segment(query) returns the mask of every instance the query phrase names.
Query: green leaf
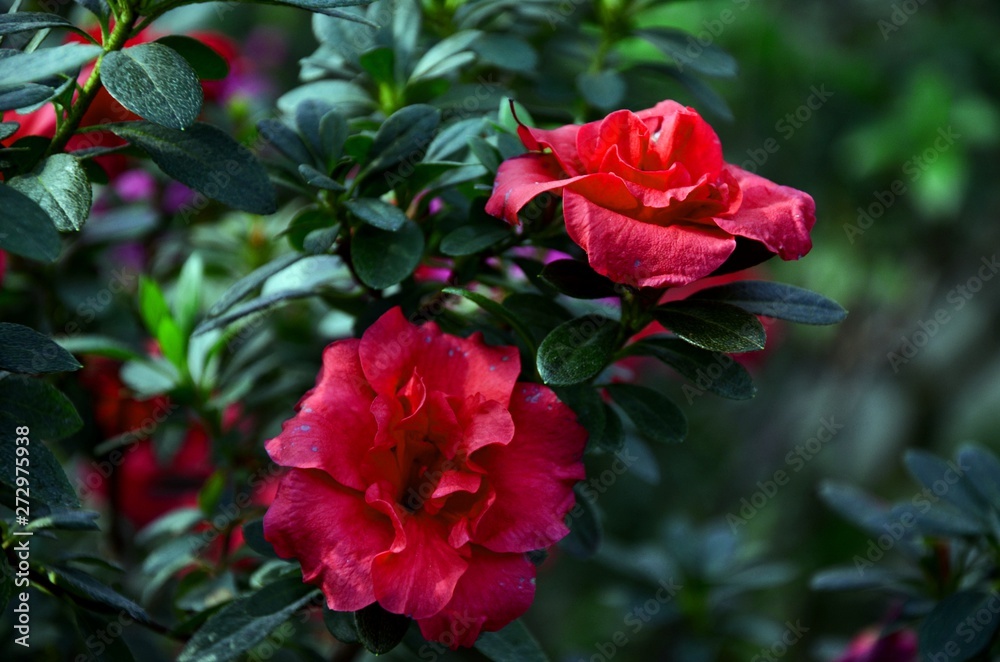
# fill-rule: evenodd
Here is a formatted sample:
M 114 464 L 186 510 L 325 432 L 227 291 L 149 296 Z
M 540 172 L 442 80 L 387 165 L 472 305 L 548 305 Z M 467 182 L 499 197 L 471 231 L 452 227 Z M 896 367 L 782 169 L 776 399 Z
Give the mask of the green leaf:
M 674 60 L 680 69 L 689 68 L 705 75 L 721 77 L 732 77 L 738 73 L 738 65 L 734 58 L 713 43 L 705 46 L 696 41 L 694 36 L 681 30 L 662 27 L 652 27 L 638 30 L 634 34 L 646 40 L 663 53 Z
M 967 444 L 960 448 L 958 455 L 958 465 L 963 468 L 977 493 L 988 503 L 996 505 L 1000 504 L 1000 461 L 995 454 L 984 448 L 975 445 Z
M 898 587 L 904 584 L 905 578 L 895 571 L 879 567 L 866 568 L 861 573 L 858 567 L 853 566 L 828 569 L 817 573 L 811 578 L 809 586 L 812 590 L 821 591 L 862 590 L 877 588 Z
M 345 191 L 346 187 L 340 183 L 334 180 L 308 164 L 299 164 L 298 171 L 303 180 L 309 185 L 318 188 L 338 192 Z
M 56 14 L 36 12 L 19 12 L 15 13 L 0 14 L 0 36 L 48 28 L 69 28 L 73 30 L 74 26 L 68 20 Z
M 335 219 L 330 213 L 314 206 L 305 208 L 299 211 L 289 224 L 286 234 L 290 245 L 298 251 L 304 251 L 304 243 L 306 239 L 313 231 L 325 229 L 340 229 L 335 224 Z
M 119 340 L 106 336 L 90 335 L 60 337 L 55 341 L 69 353 L 81 355 L 92 354 L 106 357 L 121 361 L 125 361 L 142 358 L 143 355 Z
M 703 350 L 684 341 L 675 339 L 650 337 L 628 346 L 626 350 L 626 355 L 642 355 L 654 357 L 669 366 L 688 379 L 699 389 L 706 390 L 722 397 L 738 400 L 753 398 L 757 392 L 749 373 L 739 362 L 725 354 Z
M 569 513 L 567 523 L 571 532 L 559 542 L 560 546 L 572 556 L 583 559 L 589 558 L 596 554 L 600 546 L 603 534 L 600 516 L 596 503 L 587 497 L 582 483 L 578 483 L 574 488 L 576 503 Z
M 142 121 L 108 125 L 110 130 L 120 137 L 146 151 L 152 159 L 166 174 L 211 198 L 236 209 L 258 214 L 272 214 L 277 206 L 275 191 L 265 170 L 249 150 L 215 127 L 197 122 L 184 131 L 173 129 Z
M 163 359 L 155 360 L 137 360 L 127 362 L 120 371 L 120 376 L 124 383 L 140 397 L 149 397 L 169 392 L 177 386 L 179 376 L 170 363 Z
M 555 389 L 561 401 L 571 407 L 578 418 L 578 422 L 588 430 L 588 448 L 598 448 L 607 452 L 616 452 L 622 448 L 624 441 L 622 423 L 616 412 L 603 401 L 598 390 L 593 386 L 586 384 L 568 387 L 559 387 Z
M 15 134 L 20 129 L 20 123 L 13 121 L 8 121 L 4 122 L 0 122 L 0 140 L 4 140 Z
M 195 121 L 200 113 L 203 101 L 202 89 L 197 74 L 180 54 L 165 45 L 153 42 L 129 47 L 119 51 L 111 51 L 105 55 L 101 65 L 101 81 L 110 94 L 126 108 L 143 118 L 172 129 L 185 129 Z
M 170 310 L 163 294 L 158 284 L 146 276 L 140 276 L 138 292 L 141 316 L 148 330 L 155 335 L 163 319 L 171 317 Z
M 15 87 L 0 89 L 0 111 L 29 108 L 45 102 L 53 98 L 58 91 L 51 86 L 33 83 L 26 83 Z
M 267 279 L 287 268 L 306 256 L 298 253 L 290 253 L 277 258 L 258 268 L 229 287 L 207 313 L 209 318 L 216 317 L 228 310 L 255 290 L 262 286 Z
M 187 337 L 193 328 L 195 320 L 201 308 L 204 283 L 204 262 L 200 255 L 196 252 L 190 255 L 182 269 L 173 292 L 172 305 L 174 316 L 182 336 Z
M 344 8 L 369 4 L 373 0 L 262 0 L 267 4 L 274 4 L 291 6 L 326 15 L 367 25 L 376 28 L 380 26 L 359 15 L 340 10 Z M 256 2 L 259 0 L 240 0 L 246 2 Z
M 11 433 L 16 426 L 28 426 L 30 430 L 30 437 L 33 441 L 37 439 L 54 440 L 61 439 L 77 431 L 82 425 L 82 421 L 75 408 L 66 396 L 53 386 L 44 380 L 17 375 L 10 375 L 0 380 L 0 421 Z
M 960 662 L 973 659 L 988 648 L 1000 623 L 993 603 L 997 599 L 995 594 L 981 591 L 963 590 L 942 599 L 925 618 L 919 629 L 918 637 L 921 660 L 945 659 Z M 987 614 L 991 617 L 984 623 L 977 617 L 981 614 Z M 976 623 L 978 627 L 970 627 L 968 623 Z
M 839 304 L 818 294 L 805 289 L 786 284 L 763 281 L 741 281 L 698 291 L 687 300 L 705 300 L 718 301 L 737 306 L 751 313 L 805 324 L 822 325 L 839 323 L 846 318 L 847 313 Z
M 593 299 L 617 297 L 619 293 L 619 287 L 612 281 L 593 270 L 590 266 L 576 260 L 568 259 L 560 259 L 545 265 L 540 274 L 541 278 L 562 293 L 573 298 L 582 299 Z
M 965 475 L 965 470 L 953 462 L 948 462 L 926 451 L 911 448 L 905 453 L 904 462 L 910 474 L 924 487 L 937 494 L 936 484 L 946 485 L 947 489 L 941 496 L 965 514 L 972 518 L 988 521 L 989 514 L 992 509 L 989 503 L 982 498 Z
M 91 186 L 85 171 L 76 158 L 67 154 L 55 154 L 45 159 L 31 174 L 14 177 L 7 184 L 35 201 L 49 216 L 57 228 L 63 232 L 80 231 L 89 215 L 92 203 L 92 193 Z
M 548 658 L 543 651 L 537 641 L 521 620 L 516 620 L 497 632 L 482 632 L 474 645 L 477 650 L 494 662 L 548 662 Z
M 135 620 L 141 623 L 150 623 L 150 617 L 142 607 L 92 576 L 80 570 L 69 568 L 51 567 L 48 572 L 49 578 L 56 586 L 61 586 L 90 601 L 107 607 L 109 611 L 116 612 L 123 611 Z
M 374 138 L 369 155 L 373 160 L 368 167 L 372 169 L 384 169 L 408 159 L 418 160 L 430 142 L 440 122 L 440 111 L 432 106 L 421 104 L 415 104 L 403 108 L 393 114 L 381 125 Z
M 537 369 L 544 383 L 554 385 L 570 385 L 585 382 L 600 373 L 612 360 L 618 345 L 621 327 L 618 322 L 599 315 L 589 315 L 565 322 L 553 330 L 542 342 L 538 349 Z
M 467 65 L 476 59 L 476 54 L 467 49 L 483 34 L 477 30 L 464 30 L 452 34 L 438 42 L 427 51 L 416 64 L 410 78 L 410 82 L 443 76 L 460 67 Z
M 320 122 L 318 152 L 328 165 L 332 165 L 341 157 L 348 134 L 347 122 L 343 115 L 336 111 L 330 111 L 323 116 Z
M 351 612 L 339 612 L 333 611 L 324 605 L 323 612 L 323 620 L 329 632 L 339 641 L 346 644 L 357 643 L 359 640 L 354 621 L 354 614 Z
M 22 325 L 11 323 L 0 323 L 0 370 L 24 374 L 37 374 L 75 371 L 83 366 L 64 348 L 48 337 Z
M 61 510 L 39 518 L 34 519 L 23 529 L 33 531 L 50 529 L 63 530 L 99 530 L 96 520 L 100 517 L 100 513 L 94 511 L 76 510 Z
M 314 99 L 309 99 L 298 105 L 295 110 L 295 124 L 301 137 L 309 150 L 315 155 L 319 157 L 319 162 L 326 163 L 326 151 L 321 133 L 322 121 L 326 114 L 333 112 L 330 105 L 320 100 Z
M 429 145 L 424 157 L 424 163 L 443 162 L 455 157 L 466 149 L 470 138 L 479 134 L 483 128 L 483 120 L 478 117 L 459 120 L 444 127 L 434 138 Z
M 392 48 L 386 47 L 380 47 L 362 54 L 359 58 L 359 63 L 364 70 L 369 74 L 376 83 L 384 85 L 393 85 L 395 82 L 395 56 Z
M 854 486 L 827 481 L 820 485 L 819 497 L 833 510 L 843 518 L 870 533 L 875 534 L 885 533 L 880 529 L 888 511 L 888 507 L 862 490 Z
M 179 54 L 193 70 L 200 80 L 220 80 L 226 78 L 229 72 L 229 64 L 223 56 L 207 45 L 196 39 L 181 35 L 170 35 L 157 39 L 154 43 L 168 47 Z
M 44 48 L 28 53 L 17 53 L 3 59 L 3 65 L 0 69 L 0 88 L 8 88 L 45 79 L 58 74 L 72 74 L 81 67 L 101 54 L 102 47 L 90 44 L 67 44 L 50 48 Z
M 242 529 L 245 541 L 248 547 L 258 554 L 265 557 L 274 559 L 281 558 L 276 552 L 270 542 L 265 539 L 263 528 L 263 519 L 256 519 L 243 525 Z
M 473 215 L 468 223 L 459 227 L 445 235 L 442 239 L 439 246 L 441 253 L 451 256 L 463 256 L 477 254 L 512 236 L 512 229 L 507 223 L 491 218 L 484 218 Z
M 703 349 L 727 353 L 738 353 L 764 349 L 766 336 L 763 328 L 756 316 L 730 304 L 711 301 L 685 301 L 667 303 L 653 310 L 653 317 L 679 337 L 688 342 Z
M 390 232 L 368 225 L 364 225 L 358 228 L 351 241 L 351 259 L 358 276 L 363 283 L 374 289 L 384 289 L 398 283 L 413 273 L 423 256 L 424 244 L 423 232 L 417 224 L 408 220 L 397 232 Z
M 366 223 L 378 229 L 390 232 L 396 232 L 403 228 L 408 221 L 406 214 L 396 206 L 378 199 L 368 198 L 344 201 L 344 205 L 352 214 Z
M 4 183 L 0 188 L 0 207 L 5 210 L 4 226 L 0 236 L 0 249 L 31 259 L 50 262 L 58 258 L 61 248 L 61 244 L 59 234 L 52 220 L 44 210 L 32 199 Z
M 313 158 L 299 135 L 282 121 L 270 118 L 261 121 L 257 124 L 259 134 L 282 154 L 296 164 L 310 164 Z
M 684 86 L 706 110 L 727 121 L 733 121 L 733 115 L 726 102 L 717 92 L 700 78 L 693 75 L 676 67 L 670 66 L 660 70 L 674 78 Z
M 577 88 L 587 103 L 596 108 L 603 110 L 609 110 L 619 107 L 627 91 L 627 85 L 623 77 L 615 71 L 606 70 L 598 72 L 584 72 L 578 75 L 576 80 Z
M 189 641 L 178 657 L 178 662 L 225 662 L 236 658 L 267 638 L 270 633 L 287 620 L 298 610 L 320 593 L 314 587 L 304 584 L 300 577 L 288 577 L 277 581 L 230 603 L 208 619 Z
M 519 336 L 533 355 L 535 346 L 532 335 L 519 318 L 502 305 L 479 293 L 456 287 L 446 287 L 441 290 L 444 293 L 463 297 L 475 303 L 489 313 L 500 322 L 509 325 L 514 332 Z
M 628 384 L 612 384 L 605 388 L 614 401 L 631 419 L 642 436 L 651 441 L 665 443 L 677 443 L 683 441 L 687 434 L 688 427 L 686 418 L 681 410 L 670 399 L 656 391 L 646 387 Z
M 120 628 L 122 622 L 117 616 L 104 618 L 84 607 L 77 607 L 73 612 L 76 627 L 79 637 L 79 649 L 84 652 L 74 657 L 74 661 L 81 660 L 81 655 L 90 662 L 131 662 L 135 659 L 123 636 L 112 637 L 108 635 L 114 631 L 113 622 Z M 95 636 L 95 633 L 102 633 L 100 643 Z
M 354 612 L 354 622 L 359 641 L 370 652 L 375 655 L 379 655 L 387 653 L 397 646 L 402 640 L 411 622 L 408 616 L 388 612 L 376 602 L 372 604 L 360 610 Z

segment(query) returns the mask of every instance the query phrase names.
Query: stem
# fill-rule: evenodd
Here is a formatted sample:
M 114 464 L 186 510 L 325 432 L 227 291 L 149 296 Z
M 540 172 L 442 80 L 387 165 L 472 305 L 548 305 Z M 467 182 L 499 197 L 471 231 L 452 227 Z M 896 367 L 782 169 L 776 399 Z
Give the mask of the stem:
M 101 87 L 100 76 L 100 66 L 104 55 L 112 51 L 121 50 L 132 33 L 132 29 L 137 18 L 131 6 L 125 5 L 110 35 L 104 45 L 104 53 L 98 58 L 90 75 L 69 112 L 64 123 L 60 127 L 45 153 L 43 158 L 62 151 L 75 132 Z

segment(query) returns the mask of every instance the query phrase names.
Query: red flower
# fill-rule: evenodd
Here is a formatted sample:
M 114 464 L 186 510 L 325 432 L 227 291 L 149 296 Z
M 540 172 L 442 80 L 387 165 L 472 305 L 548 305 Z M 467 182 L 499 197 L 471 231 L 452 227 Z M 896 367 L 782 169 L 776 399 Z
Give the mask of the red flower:
M 396 307 L 382 316 L 361 338 L 337 341 L 327 347 L 316 386 L 298 403 L 296 415 L 266 447 L 274 462 L 292 469 L 280 481 L 277 497 L 264 519 L 265 535 L 282 557 L 299 559 L 307 582 L 321 585 L 331 610 L 356 611 L 377 601 L 384 609 L 416 618 L 425 637 L 456 647 L 473 645 L 481 630 L 496 631 L 525 613 L 533 598 L 535 569 L 524 553 L 551 545 L 569 532 L 562 519 L 574 504 L 572 485 L 584 476 L 581 458 L 587 433 L 548 387 L 516 381 L 521 368 L 516 348 L 486 346 L 478 333 L 467 339 L 443 334 L 434 323 L 413 326 Z
M 815 221 L 815 205 L 809 194 L 773 183 L 723 160 L 720 142 L 713 129 L 694 111 L 673 101 L 663 101 L 654 108 L 636 113 L 621 109 L 600 121 L 546 131 L 519 126 L 519 137 L 531 153 L 506 160 L 499 169 L 487 212 L 516 224 L 518 211 L 542 192 L 562 192 L 564 216 L 569 237 L 586 251 L 592 268 L 617 282 L 640 287 L 680 286 L 709 275 L 725 263 L 737 247 L 736 237 L 747 238 L 786 260 L 799 258 L 811 249 L 809 232 Z
M 916 633 L 907 629 L 898 630 L 890 634 L 882 635 L 878 629 L 871 629 L 863 632 L 854 639 L 844 653 L 835 662 L 916 662 L 918 658 L 918 639 Z

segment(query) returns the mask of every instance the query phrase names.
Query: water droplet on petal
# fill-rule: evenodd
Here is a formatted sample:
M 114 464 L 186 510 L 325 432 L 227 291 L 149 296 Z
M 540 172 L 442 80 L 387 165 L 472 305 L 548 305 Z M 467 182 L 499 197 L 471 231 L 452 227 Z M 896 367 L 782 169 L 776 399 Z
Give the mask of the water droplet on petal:
M 641 260 L 637 259 L 636 259 L 633 266 L 636 268 L 638 268 L 641 264 Z
M 310 425 L 302 425 L 301 424 L 300 429 L 302 432 L 306 432 L 310 431 L 311 427 Z
M 317 445 L 314 445 L 311 447 L 311 451 L 314 452 L 318 452 L 318 450 L 319 450 Z

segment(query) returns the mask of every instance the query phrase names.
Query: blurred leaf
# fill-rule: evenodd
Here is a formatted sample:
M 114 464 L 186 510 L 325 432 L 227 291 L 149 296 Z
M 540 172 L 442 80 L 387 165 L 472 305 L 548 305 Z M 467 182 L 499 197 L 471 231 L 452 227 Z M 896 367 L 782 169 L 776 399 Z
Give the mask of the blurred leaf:
M 989 504 L 996 508 L 1000 508 L 1000 462 L 994 453 L 984 448 L 969 444 L 960 448 L 958 455 L 958 465 L 963 468 L 976 491 Z
M 208 313 L 209 318 L 216 317 L 225 312 L 262 285 L 267 279 L 290 266 L 306 256 L 298 253 L 290 253 L 279 257 L 255 270 L 230 286 L 210 309 Z
M 324 605 L 323 612 L 323 620 L 329 632 L 339 641 L 346 644 L 358 643 L 359 639 L 352 612 L 339 612 L 333 611 Z
M 279 580 L 228 604 L 208 619 L 189 641 L 178 657 L 178 662 L 190 662 L 201 661 L 226 662 L 235 658 L 267 638 L 267 636 L 319 593 L 317 589 L 302 582 L 301 577 L 291 577 Z
M 0 205 L 5 211 L 4 230 L 0 235 L 0 249 L 34 260 L 53 262 L 60 255 L 61 245 L 59 234 L 52 220 L 40 205 L 29 197 L 6 184 L 1 184 L 0 189 Z
M 679 337 L 688 342 L 703 349 L 727 353 L 739 353 L 763 349 L 765 345 L 765 332 L 759 320 L 753 315 L 733 305 L 711 301 L 693 301 L 685 300 L 661 305 L 652 311 L 653 317 Z
M 64 438 L 77 431 L 82 425 L 82 421 L 75 408 L 68 398 L 48 382 L 38 379 L 16 375 L 9 375 L 0 380 L 0 420 L 12 435 L 14 427 L 27 426 L 31 429 L 30 436 L 32 440 L 41 438 L 52 441 Z
M 587 103 L 596 108 L 607 111 L 619 107 L 627 91 L 627 84 L 621 75 L 614 71 L 606 70 L 598 72 L 584 72 L 578 75 L 576 82 L 577 88 Z
M 92 203 L 92 190 L 87 175 L 77 159 L 67 154 L 54 154 L 43 161 L 31 174 L 18 176 L 9 180 L 8 185 L 34 200 L 48 215 L 59 231 L 65 232 L 81 230 L 89 215 Z
M 55 14 L 38 12 L 23 12 L 0 14 L 0 35 L 6 35 L 29 31 L 34 31 L 46 28 L 65 28 L 76 29 L 67 19 Z
M 604 388 L 616 404 L 622 408 L 635 425 L 639 433 L 651 441 L 665 443 L 677 443 L 683 441 L 687 434 L 688 427 L 686 418 L 679 408 L 667 397 L 649 388 L 630 384 L 611 384 Z
M 227 311 L 215 317 L 211 317 L 201 322 L 195 329 L 191 336 L 197 336 L 218 329 L 223 328 L 238 320 L 251 315 L 264 313 L 294 300 L 316 296 L 320 292 L 316 286 L 312 285 L 302 289 L 283 289 L 272 294 L 263 295 L 227 309 Z M 308 257 L 308 255 L 298 254 L 303 257 Z
M 154 42 L 127 47 L 121 50 L 107 52 L 101 63 L 101 80 L 110 95 L 126 108 L 143 118 L 172 129 L 186 129 L 196 120 L 201 111 L 203 100 L 202 88 L 197 74 L 181 55 L 167 46 Z
M 108 125 L 111 131 L 125 140 L 142 148 L 167 175 L 211 198 L 236 209 L 258 214 L 272 214 L 277 208 L 276 194 L 267 173 L 249 150 L 215 127 L 197 122 L 182 131 L 142 121 Z
M 540 273 L 540 277 L 560 292 L 573 298 L 582 299 L 593 299 L 618 297 L 618 286 L 609 279 L 597 273 L 588 265 L 573 259 L 560 259 L 546 264 Z
M 622 423 L 616 412 L 603 401 L 598 390 L 590 385 L 585 384 L 555 388 L 560 400 L 572 408 L 579 422 L 588 432 L 588 448 L 598 448 L 606 452 L 616 452 L 622 448 L 624 441 Z
M 693 382 L 699 389 L 706 390 L 722 397 L 739 400 L 749 399 L 755 397 L 756 389 L 750 375 L 744 367 L 734 359 L 724 354 L 700 349 L 680 339 L 649 337 L 626 347 L 625 355 L 641 355 L 652 356 L 673 368 L 680 374 Z
M 335 236 L 339 235 L 340 225 L 334 225 L 334 218 L 330 213 L 317 207 L 308 207 L 298 212 L 289 224 L 286 232 L 290 245 L 300 252 L 305 250 L 305 241 L 315 230 L 331 230 Z
M 315 168 L 307 164 L 300 164 L 298 167 L 298 172 L 305 182 L 311 186 L 326 190 L 338 192 L 345 191 L 346 187 L 340 183 L 324 174 Z
M 3 65 L 0 69 L 0 88 L 8 88 L 45 79 L 57 74 L 71 74 L 75 71 L 101 54 L 102 50 L 100 46 L 77 43 L 39 49 L 29 53 L 20 52 L 3 59 Z
M 442 293 L 463 297 L 475 303 L 500 322 L 508 325 L 525 343 L 531 353 L 534 353 L 534 344 L 531 334 L 519 318 L 508 310 L 502 305 L 484 295 L 461 288 L 453 287 L 442 288 Z
M 359 64 L 371 77 L 377 84 L 392 85 L 395 83 L 395 55 L 393 49 L 386 47 L 380 47 L 362 54 L 359 58 Z
M 360 643 L 370 652 L 375 655 L 381 655 L 387 653 L 396 647 L 402 640 L 411 622 L 407 616 L 389 612 L 380 606 L 377 601 L 360 610 L 354 612 L 354 624 Z
M 555 385 L 570 385 L 584 382 L 599 374 L 612 359 L 618 343 L 621 327 L 618 322 L 599 315 L 589 315 L 571 320 L 554 329 L 542 342 L 538 349 L 537 368 L 544 383 Z
M 162 320 L 170 317 L 170 310 L 161 289 L 156 282 L 145 276 L 140 276 L 138 293 L 139 295 L 140 313 L 146 327 L 151 333 L 155 334 Z
M 60 510 L 32 520 L 23 530 L 34 531 L 49 529 L 64 530 L 99 530 L 96 520 L 100 517 L 100 513 L 92 511 L 78 510 Z
M 111 621 L 96 614 L 88 609 L 80 607 L 73 610 L 76 628 L 79 635 L 80 648 L 85 652 L 73 658 L 75 662 L 81 662 L 81 659 L 96 662 L 129 662 L 135 659 L 124 638 L 120 636 L 114 637 L 108 635 L 111 630 Z M 101 633 L 99 643 L 95 633 Z M 120 621 L 117 617 L 115 621 L 121 628 Z
M 493 662 L 548 662 L 548 658 L 537 641 L 521 620 L 516 620 L 498 631 L 481 633 L 475 644 L 475 648 Z
M 344 206 L 354 215 L 366 223 L 378 229 L 390 232 L 396 232 L 403 228 L 409 220 L 405 213 L 396 206 L 378 199 L 366 198 L 355 200 L 344 201 Z
M 363 283 L 374 289 L 384 289 L 398 283 L 413 273 L 423 256 L 424 242 L 423 232 L 417 224 L 408 220 L 397 232 L 390 232 L 368 225 L 363 225 L 358 228 L 351 242 L 351 259 L 358 276 Z
M 151 360 L 145 359 L 126 362 L 119 373 L 123 382 L 141 398 L 167 393 L 176 387 L 179 376 L 171 364 L 164 360 Z
M 1000 623 L 1000 619 L 996 618 L 996 607 L 989 607 L 997 598 L 996 594 L 969 590 L 963 590 L 946 597 L 937 604 L 924 620 L 919 629 L 919 648 L 922 659 L 929 660 L 945 659 L 960 662 L 973 659 L 988 648 Z M 989 614 L 990 618 L 984 624 L 977 616 L 983 613 Z M 970 623 L 975 623 L 981 627 L 971 627 Z
M 558 543 L 566 552 L 575 557 L 585 559 L 592 557 L 599 549 L 603 535 L 600 516 L 596 503 L 587 496 L 583 483 L 578 483 L 574 488 L 576 503 L 569 513 L 567 522 L 571 532 Z
M 296 165 L 312 163 L 312 157 L 305 144 L 297 133 L 280 120 L 268 118 L 259 122 L 257 126 L 260 136 Z
M 64 348 L 50 338 L 23 325 L 11 323 L 0 323 L 0 370 L 24 374 L 35 374 L 76 371 L 83 366 Z
M 174 316 L 182 336 L 186 338 L 194 327 L 194 323 L 200 311 L 204 286 L 204 262 L 199 253 L 195 252 L 189 256 L 181 270 L 178 280 L 173 292 L 173 308 Z
M 468 139 L 478 135 L 482 129 L 483 121 L 478 116 L 459 120 L 444 127 L 434 138 L 428 147 L 423 160 L 427 163 L 442 162 L 459 156 L 468 146 Z
M 917 449 L 909 449 L 904 456 L 904 461 L 909 472 L 922 486 L 951 503 L 965 515 L 983 521 L 987 521 L 990 509 L 988 504 L 981 498 L 965 475 L 965 470 L 952 462 L 947 462 L 928 452 Z M 943 487 L 943 492 L 939 492 L 938 486 Z
M 477 30 L 464 30 L 452 34 L 438 42 L 427 51 L 416 64 L 410 78 L 411 81 L 442 76 L 475 60 L 475 54 L 467 50 L 472 44 L 483 35 Z
M 704 46 L 696 41 L 693 35 L 677 29 L 661 27 L 651 27 L 636 31 L 636 35 L 646 40 L 666 55 L 674 60 L 681 69 L 688 68 L 708 76 L 731 77 L 737 74 L 738 66 L 734 58 L 714 44 Z M 691 49 L 697 49 L 693 54 Z
M 690 297 L 687 301 L 702 300 L 719 301 L 737 306 L 751 313 L 806 324 L 824 325 L 839 323 L 846 318 L 847 313 L 839 304 L 818 294 L 805 289 L 786 284 L 763 281 L 740 281 L 698 291 Z
M 475 214 L 471 214 L 468 222 L 445 235 L 440 242 L 440 252 L 449 256 L 463 256 L 477 254 L 512 236 L 512 231 L 509 225 L 496 219 L 488 218 Z
M 903 584 L 907 578 L 893 570 L 875 567 L 860 569 L 852 565 L 851 567 L 836 568 L 828 569 L 817 573 L 810 579 L 810 588 L 817 591 L 836 590 L 860 590 L 891 587 L 896 588 Z
M 938 504 L 931 506 L 930 500 L 924 499 L 923 501 L 902 503 L 894 505 L 890 511 L 888 518 L 890 522 L 894 522 L 904 529 L 915 527 L 918 533 L 931 537 L 951 537 L 974 536 L 986 532 L 986 527 L 981 523 L 971 519 L 958 510 Z
M 121 361 L 126 361 L 141 358 L 143 355 L 133 349 L 123 342 L 109 337 L 92 335 L 84 335 L 80 336 L 70 336 L 59 338 L 56 342 L 64 349 L 73 354 L 91 354 L 110 358 Z
M 373 160 L 369 165 L 369 169 L 384 169 L 405 160 L 419 156 L 431 141 L 440 121 L 440 110 L 427 105 L 416 104 L 405 107 L 394 113 L 383 123 L 375 135 L 369 155 Z
M 228 76 L 230 69 L 227 60 L 211 47 L 193 38 L 181 35 L 169 35 L 157 39 L 154 43 L 168 47 L 179 54 L 188 64 L 200 80 L 222 80 Z
M 142 607 L 92 576 L 82 571 L 71 568 L 50 567 L 48 571 L 49 578 L 55 585 L 63 587 L 82 597 L 106 607 L 114 613 L 123 611 L 135 620 L 141 623 L 150 623 L 150 617 Z
M 870 534 L 879 535 L 885 532 L 880 528 L 890 510 L 886 505 L 860 489 L 850 485 L 826 481 L 820 485 L 819 496 L 828 506 L 848 521 L 854 524 Z
M 271 544 L 264 538 L 263 523 L 263 519 L 256 519 L 243 525 L 243 535 L 248 547 L 258 554 L 268 558 L 281 558 L 276 552 Z

